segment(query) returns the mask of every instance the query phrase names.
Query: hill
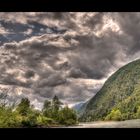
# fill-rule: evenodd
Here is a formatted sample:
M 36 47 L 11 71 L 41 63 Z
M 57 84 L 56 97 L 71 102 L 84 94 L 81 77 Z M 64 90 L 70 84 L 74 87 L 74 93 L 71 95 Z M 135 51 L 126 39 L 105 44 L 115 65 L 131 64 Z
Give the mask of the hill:
M 136 60 L 126 65 L 121 68 L 111 76 L 110 76 L 101 89 L 94 97 L 90 99 L 90 100 L 86 106 L 86 108 L 80 118 L 81 121 L 86 121 L 105 120 L 124 120 L 135 119 L 140 118 L 140 60 Z

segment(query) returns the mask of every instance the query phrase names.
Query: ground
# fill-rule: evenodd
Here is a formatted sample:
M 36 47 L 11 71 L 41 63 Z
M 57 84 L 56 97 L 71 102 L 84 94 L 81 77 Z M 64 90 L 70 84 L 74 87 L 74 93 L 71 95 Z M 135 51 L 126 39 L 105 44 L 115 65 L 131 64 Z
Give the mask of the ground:
M 114 121 L 110 121 L 104 122 L 103 121 L 97 122 L 93 122 L 79 123 L 79 125 L 75 126 L 62 127 L 65 128 L 140 128 L 140 119 L 136 119 L 136 120 L 119 121 L 119 122 Z

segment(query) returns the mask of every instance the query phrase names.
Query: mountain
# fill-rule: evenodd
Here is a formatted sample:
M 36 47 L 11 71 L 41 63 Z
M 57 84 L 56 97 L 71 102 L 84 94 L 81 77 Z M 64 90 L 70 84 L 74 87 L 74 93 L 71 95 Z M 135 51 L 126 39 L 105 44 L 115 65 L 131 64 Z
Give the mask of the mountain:
M 84 112 L 86 108 L 86 106 L 88 102 L 87 100 L 87 102 L 83 102 L 75 104 L 72 108 L 72 110 L 73 108 L 76 112 L 79 119 L 80 117 Z
M 87 104 L 87 102 L 81 102 L 76 104 L 72 107 L 75 111 L 76 111 L 80 113 L 84 108 L 85 104 Z
M 80 120 L 83 121 L 106 120 L 104 119 L 124 120 L 140 118 L 140 60 L 136 60 L 126 65 L 121 68 L 111 76 L 110 76 L 101 89 L 93 98 L 91 98 L 87 104 L 83 114 L 81 115 Z
M 84 103 L 83 102 L 81 103 L 75 104 L 72 108 L 77 111 L 79 110 Z

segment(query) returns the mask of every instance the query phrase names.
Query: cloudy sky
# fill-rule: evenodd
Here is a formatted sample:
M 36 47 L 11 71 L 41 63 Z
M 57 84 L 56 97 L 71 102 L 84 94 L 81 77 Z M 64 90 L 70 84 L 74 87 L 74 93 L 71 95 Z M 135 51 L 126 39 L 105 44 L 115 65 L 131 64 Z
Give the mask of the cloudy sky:
M 106 12 L 104 13 L 92 12 L 88 13 L 80 12 L 73 13 L 73 12 L 54 13 L 46 12 L 35 12 L 2 13 L 1 11 L 0 16 L 0 90 L 8 90 L 9 98 L 11 100 L 19 99 L 22 97 L 28 97 L 35 106 L 39 108 L 45 99 L 49 99 L 56 95 L 65 103 L 71 105 L 77 103 L 86 101 L 95 95 L 102 86 L 107 78 L 119 68 L 131 61 L 140 58 L 140 13 L 110 13 Z

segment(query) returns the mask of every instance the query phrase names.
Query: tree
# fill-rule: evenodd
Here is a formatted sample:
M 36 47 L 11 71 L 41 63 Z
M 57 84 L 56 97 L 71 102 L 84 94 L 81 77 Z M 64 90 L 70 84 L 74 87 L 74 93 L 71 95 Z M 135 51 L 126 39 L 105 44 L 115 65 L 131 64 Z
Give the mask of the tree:
M 53 109 L 57 111 L 59 110 L 61 105 L 62 105 L 62 101 L 61 103 L 59 99 L 56 95 L 53 97 L 52 103 Z
M 52 117 L 52 106 L 50 101 L 46 100 L 45 100 L 42 111 L 43 111 L 43 115 L 50 118 Z
M 58 113 L 60 109 L 62 104 L 64 103 L 60 102 L 59 98 L 55 95 L 52 100 L 52 104 L 51 117 L 55 120 L 57 121 L 58 119 Z
M 49 100 L 45 100 L 43 107 L 43 111 L 44 110 L 51 108 L 51 102 Z
M 140 118 L 140 106 L 138 106 L 137 113 L 136 114 L 137 118 Z
M 61 124 L 70 125 L 78 123 L 77 122 L 77 117 L 76 112 L 72 109 L 71 109 L 67 106 L 65 107 L 61 110 L 60 109 L 59 116 L 59 123 Z
M 20 103 L 19 104 L 17 108 L 17 112 L 18 111 L 20 115 L 25 116 L 27 116 L 30 110 L 30 102 L 28 98 L 22 98 Z

